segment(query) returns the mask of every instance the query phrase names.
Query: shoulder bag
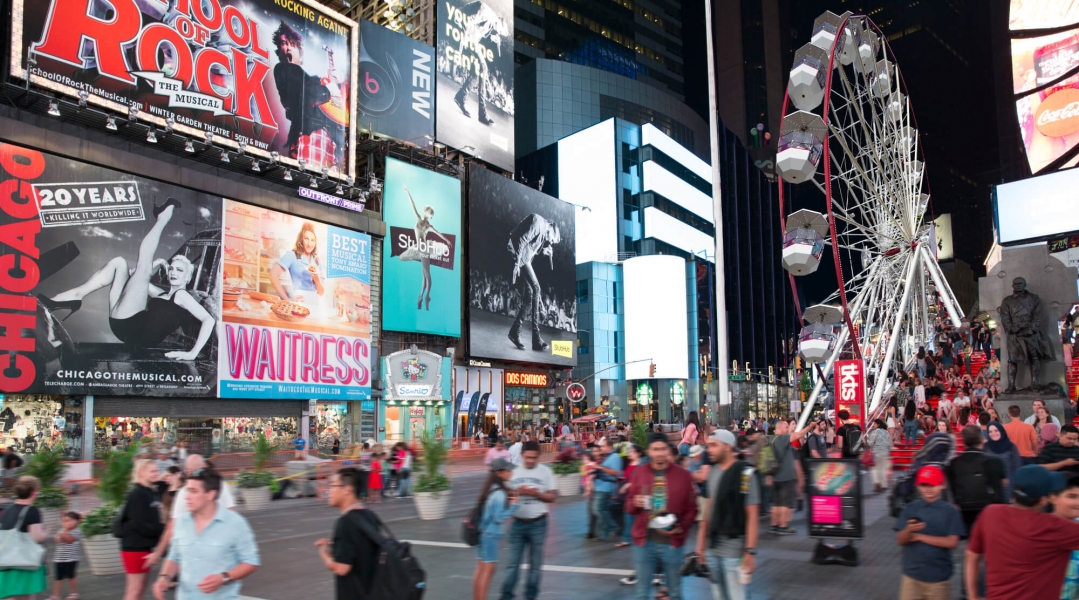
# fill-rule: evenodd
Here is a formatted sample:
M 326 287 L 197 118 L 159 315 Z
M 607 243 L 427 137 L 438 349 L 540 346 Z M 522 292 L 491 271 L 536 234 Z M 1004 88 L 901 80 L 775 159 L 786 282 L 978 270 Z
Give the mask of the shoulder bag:
M 30 507 L 26 506 L 19 516 L 14 528 L 9 530 L 0 530 L 0 570 L 24 570 L 35 571 L 41 568 L 45 552 L 45 547 L 35 542 L 29 533 L 20 531 Z

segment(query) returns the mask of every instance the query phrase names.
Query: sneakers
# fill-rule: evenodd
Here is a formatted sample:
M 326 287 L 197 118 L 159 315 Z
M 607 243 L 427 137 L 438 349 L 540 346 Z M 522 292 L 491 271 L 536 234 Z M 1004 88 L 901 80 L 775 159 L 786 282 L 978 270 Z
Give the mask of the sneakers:
M 638 579 L 636 573 L 629 576 L 621 578 L 619 581 L 622 585 L 631 586 L 636 586 Z
M 789 527 L 772 527 L 770 532 L 776 535 L 782 535 L 782 536 L 795 534 L 796 530 L 788 526 Z
M 661 587 L 665 585 L 665 576 L 662 574 L 656 574 L 653 578 L 652 584 L 657 587 Z

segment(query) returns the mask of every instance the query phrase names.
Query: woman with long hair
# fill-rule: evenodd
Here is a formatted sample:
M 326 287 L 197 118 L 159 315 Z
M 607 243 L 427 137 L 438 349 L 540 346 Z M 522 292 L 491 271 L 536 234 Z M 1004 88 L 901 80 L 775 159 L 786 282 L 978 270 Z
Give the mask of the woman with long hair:
M 438 258 L 448 251 L 451 245 L 450 241 L 431 224 L 434 213 L 433 206 L 425 205 L 421 214 L 407 186 L 402 186 L 408 196 L 417 220 L 414 230 L 416 245 L 409 248 L 398 257 L 400 261 L 419 261 L 422 269 L 422 287 L 417 303 L 417 310 L 423 308 L 426 299 L 426 311 L 430 308 L 432 284 L 432 279 L 430 269 L 430 262 L 432 258 Z M 442 239 L 442 244 L 427 239 L 429 233 Z
M 113 258 L 80 285 L 50 298 L 39 294 L 38 299 L 54 317 L 58 310 L 68 310 L 65 320 L 79 310 L 85 297 L 100 289 L 109 288 L 109 324 L 112 332 L 119 340 L 132 347 L 142 349 L 156 347 L 179 328 L 198 323 L 199 328 L 194 346 L 189 351 L 171 351 L 164 354 L 168 359 L 194 361 L 212 334 L 217 320 L 186 290 L 195 273 L 194 265 L 184 254 L 178 254 L 166 261 L 155 256 L 163 232 L 181 202 L 170 197 L 164 204 L 153 209 L 155 222 L 140 244 L 137 261 L 133 268 L 123 257 Z M 166 269 L 169 286 L 167 291 L 152 284 L 151 279 L 157 268 Z
M 700 433 L 700 421 L 697 411 L 691 411 L 689 414 L 682 432 L 682 437 L 679 446 L 679 454 L 683 456 L 688 456 L 690 447 L 696 444 Z
M 480 526 L 480 542 L 477 548 L 477 565 L 472 582 L 473 600 L 486 600 L 491 581 L 498 562 L 499 543 L 504 534 L 502 529 L 505 521 L 516 512 L 519 507 L 517 493 L 506 487 L 506 482 L 512 477 L 513 465 L 509 460 L 499 457 L 491 462 L 489 474 L 481 490 L 476 506 L 483 506 Z
M 321 263 L 318 254 L 318 242 L 314 224 L 310 222 L 304 222 L 298 234 L 293 248 L 285 252 L 271 268 L 271 282 L 278 296 L 283 300 L 303 301 L 303 292 L 315 292 L 321 297 L 325 292 L 320 271 Z M 285 288 L 280 279 L 287 270 L 291 280 L 291 295 Z
M 1033 424 L 1037 433 L 1040 435 L 1041 431 L 1045 424 L 1053 424 L 1053 418 L 1044 406 L 1039 406 L 1035 411 L 1035 419 Z
M 133 469 L 135 485 L 128 494 L 121 516 L 121 556 L 126 576 L 124 600 L 140 600 L 144 597 L 148 582 L 148 575 L 150 568 L 149 560 L 165 529 L 159 509 L 160 499 L 155 489 L 155 484 L 159 478 L 158 468 L 153 460 L 141 459 L 135 462 Z
M 915 401 L 911 400 L 906 403 L 903 416 L 905 445 L 912 446 L 916 444 L 917 440 L 917 433 L 919 429 L 919 422 L 917 418 L 917 410 Z
M 996 457 L 1004 463 L 1005 469 L 1006 482 L 1004 499 L 1011 499 L 1011 480 L 1014 472 L 1022 466 L 1022 460 L 1019 455 L 1017 447 L 1010 440 L 1004 427 L 999 421 L 993 420 L 987 425 L 987 440 L 985 450 L 987 455 Z
M 927 355 L 924 346 L 919 346 L 916 358 L 917 370 L 921 379 L 926 377 L 926 357 Z
M 0 516 L 0 530 L 11 530 L 20 525 L 20 531 L 29 534 L 34 543 L 45 544 L 53 535 L 44 527 L 40 510 L 34 505 L 40 489 L 40 482 L 36 477 L 25 475 L 18 478 L 14 485 L 16 500 L 13 504 L 8 505 Z M 38 593 L 46 590 L 46 567 L 42 565 L 37 569 L 32 570 L 12 569 L 0 570 L 0 598 L 12 598 L 18 600 L 33 600 Z

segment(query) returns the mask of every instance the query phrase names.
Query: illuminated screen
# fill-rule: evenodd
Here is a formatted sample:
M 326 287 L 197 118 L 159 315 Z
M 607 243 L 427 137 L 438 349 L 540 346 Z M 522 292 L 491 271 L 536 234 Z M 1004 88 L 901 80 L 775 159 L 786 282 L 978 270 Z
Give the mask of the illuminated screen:
M 714 180 L 711 166 L 676 141 L 665 134 L 650 123 L 645 123 L 641 130 L 642 136 L 641 145 L 650 145 L 664 153 L 696 174 L 710 184 Z
M 1010 16 L 1012 73 L 1017 115 L 1030 168 L 1033 173 L 1073 166 L 1078 162 L 1075 147 L 1079 139 L 1079 2 L 1056 0 L 1011 0 Z M 1051 28 L 1057 29 L 1070 24 L 1076 25 L 1072 29 L 1031 37 L 1031 30 Z
M 650 363 L 656 364 L 655 379 L 688 379 L 688 362 L 686 261 L 680 257 L 658 255 L 631 258 L 623 263 L 625 322 L 626 380 L 651 378 L 649 373 Z
M 714 262 L 715 246 L 715 238 L 653 207 L 645 207 L 644 212 L 644 236 L 659 240 L 685 251 L 702 257 L 710 262 Z
M 605 261 L 618 252 L 617 227 L 618 220 L 617 205 L 618 196 L 616 174 L 614 118 L 603 122 L 560 140 L 558 146 L 559 198 L 589 209 L 575 208 L 576 245 L 576 263 L 581 264 L 594 261 Z
M 642 164 L 643 191 L 652 191 L 677 204 L 709 222 L 714 222 L 714 217 L 712 197 L 672 173 L 653 161 L 647 161 Z
M 1079 213 L 1075 209 L 1079 204 L 1079 170 L 1066 170 L 997 186 L 994 190 L 995 215 L 999 243 L 1004 244 L 1079 231 Z

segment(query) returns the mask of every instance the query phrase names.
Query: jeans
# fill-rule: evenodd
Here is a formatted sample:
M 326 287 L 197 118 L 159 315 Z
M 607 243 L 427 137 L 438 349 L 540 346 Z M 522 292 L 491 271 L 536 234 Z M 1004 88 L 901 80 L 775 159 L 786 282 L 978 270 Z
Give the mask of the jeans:
M 525 588 L 525 599 L 532 600 L 538 597 L 543 564 L 543 557 L 548 518 L 543 518 L 535 521 L 525 522 L 514 518 L 509 532 L 510 542 L 510 550 L 506 570 L 506 575 L 501 592 L 501 600 L 511 600 L 514 596 L 514 591 L 525 548 L 528 547 L 529 565 Z
M 398 471 L 399 475 L 399 485 L 398 496 L 406 496 L 411 495 L 411 486 L 410 469 L 402 469 Z
M 592 511 L 596 518 L 597 528 L 596 535 L 601 539 L 606 539 L 616 531 L 617 525 L 611 514 L 610 505 L 611 492 L 607 492 L 593 491 Z
M 926 367 L 923 365 L 918 365 L 917 368 L 920 377 L 923 381 L 926 377 Z
M 917 436 L 919 429 L 919 424 L 917 420 L 913 419 L 904 421 L 904 429 L 907 444 L 914 444 L 917 440 Z
M 682 579 L 680 571 L 684 558 L 684 548 L 647 541 L 643 546 L 634 545 L 633 550 L 637 576 L 636 593 L 636 600 L 650 600 L 653 587 L 652 581 L 656 571 L 657 562 L 662 563 L 665 574 L 670 600 L 682 600 Z
M 712 594 L 713 600 L 745 600 L 748 596 L 746 587 L 741 584 L 739 568 L 741 564 L 741 558 L 721 558 L 708 551 L 705 559 L 712 577 Z
M 635 515 L 629 514 L 628 512 L 624 512 L 623 517 L 624 522 L 623 529 L 622 541 L 626 543 L 632 543 L 632 526 L 634 521 Z
M 679 455 L 684 456 L 689 456 L 689 452 L 691 447 L 689 443 L 681 443 L 679 446 Z

